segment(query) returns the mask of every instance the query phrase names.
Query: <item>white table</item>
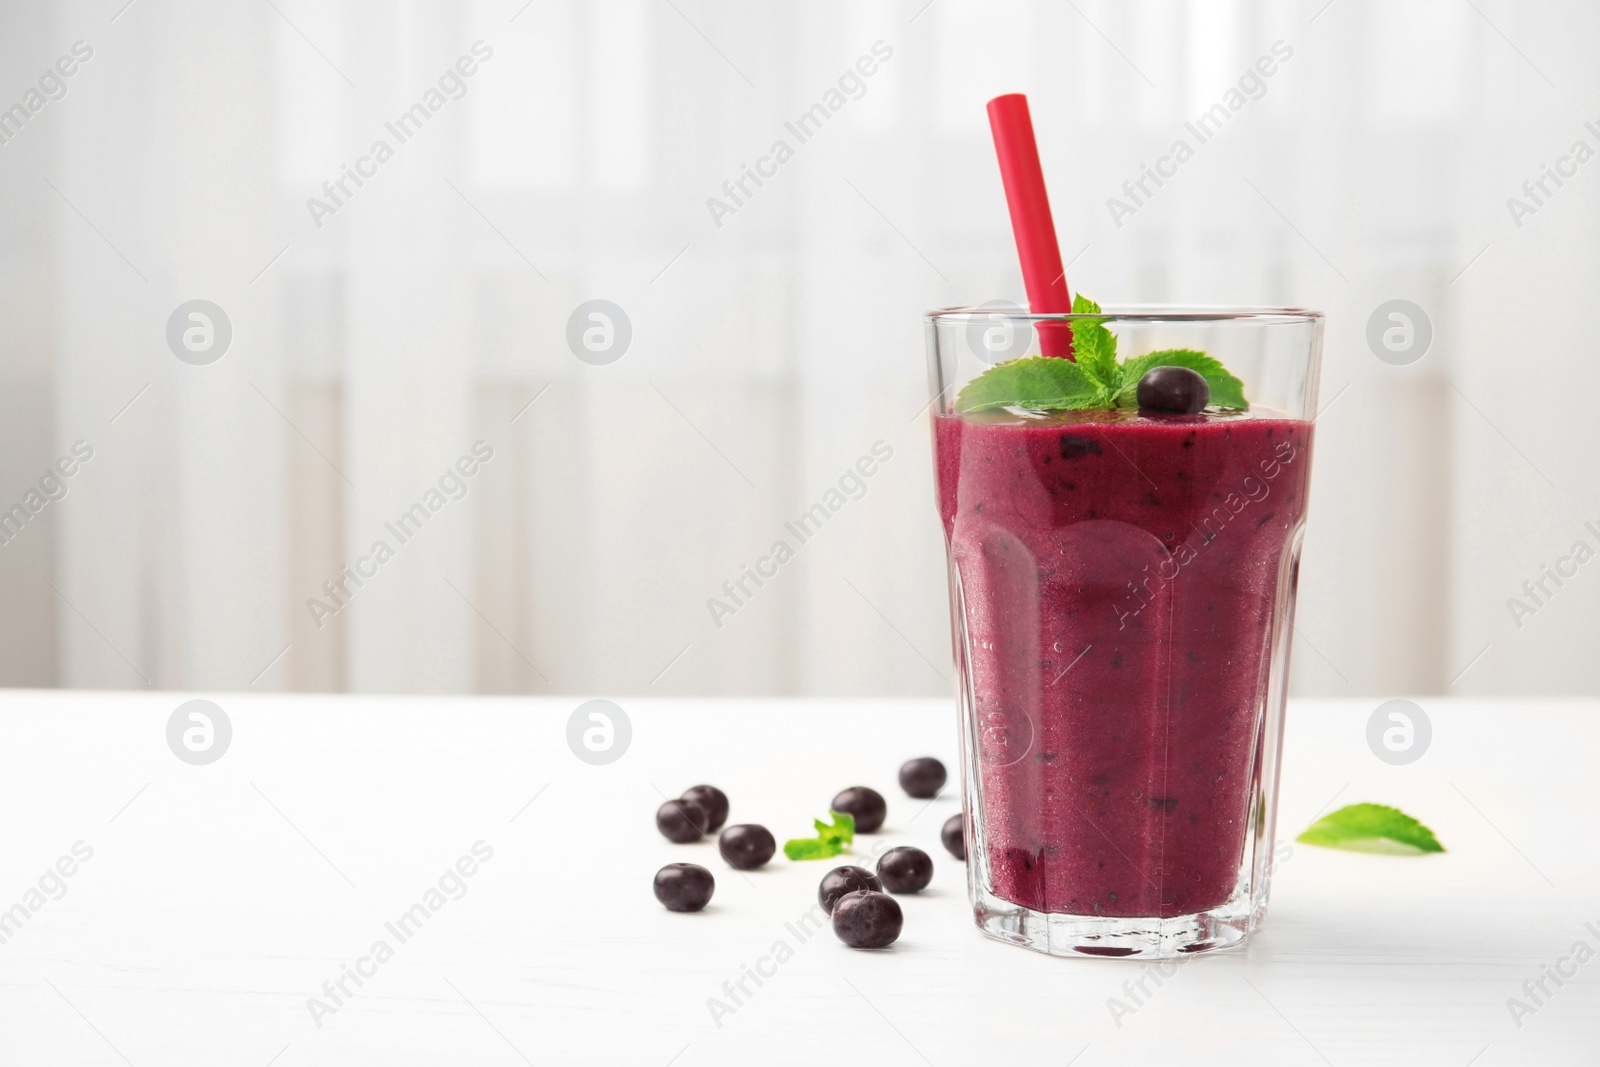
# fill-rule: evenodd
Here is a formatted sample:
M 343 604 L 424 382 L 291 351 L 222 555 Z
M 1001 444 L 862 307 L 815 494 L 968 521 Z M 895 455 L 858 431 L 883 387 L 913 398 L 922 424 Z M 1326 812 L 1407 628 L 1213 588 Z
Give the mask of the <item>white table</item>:
M 1367 750 L 1363 727 L 1376 702 L 1296 703 L 1290 711 L 1280 837 L 1290 838 L 1332 800 L 1392 802 L 1431 824 L 1450 852 L 1420 860 L 1296 848 L 1280 868 L 1269 924 L 1246 952 L 1193 958 L 1131 1014 L 1115 1019 L 1109 1003 L 1146 965 L 1123 960 L 1050 958 L 982 939 L 970 924 L 961 868 L 938 848 L 938 829 L 957 801 L 911 802 L 893 786 L 902 759 L 932 753 L 954 766 L 953 708 L 944 702 L 621 699 L 635 729 L 629 752 L 612 766 L 586 766 L 567 749 L 564 724 L 578 699 L 434 699 L 203 694 L 227 709 L 235 732 L 226 755 L 207 767 L 179 762 L 164 732 L 181 695 L 10 691 L 0 695 L 5 747 L 0 757 L 0 909 L 10 908 L 80 840 L 93 852 L 0 948 L 0 1062 L 9 1065 L 614 1064 L 924 1063 L 1449 1065 L 1600 1064 L 1600 960 L 1590 961 L 1518 1028 L 1506 1002 L 1581 939 L 1600 950 L 1598 858 L 1600 711 L 1593 704 L 1422 700 L 1435 726 L 1431 750 L 1413 766 L 1389 767 Z M 917 843 L 936 858 L 935 882 L 921 897 L 905 898 L 906 932 L 888 953 L 848 951 L 828 931 L 801 944 L 784 924 L 806 913 L 826 864 L 775 864 L 741 877 L 704 845 L 672 846 L 655 834 L 652 815 L 662 796 L 702 780 L 721 785 L 733 799 L 733 821 L 765 822 L 780 839 L 800 833 L 840 786 L 869 783 L 891 798 L 887 834 L 862 842 Z M 675 859 L 703 862 L 718 878 L 714 904 L 700 915 L 668 914 L 650 895 L 654 869 Z M 386 929 L 481 840 L 494 855 L 403 944 Z M 395 950 L 334 1013 L 314 1023 L 306 1002 L 383 939 Z M 718 1027 L 706 1004 L 783 940 L 793 953 Z

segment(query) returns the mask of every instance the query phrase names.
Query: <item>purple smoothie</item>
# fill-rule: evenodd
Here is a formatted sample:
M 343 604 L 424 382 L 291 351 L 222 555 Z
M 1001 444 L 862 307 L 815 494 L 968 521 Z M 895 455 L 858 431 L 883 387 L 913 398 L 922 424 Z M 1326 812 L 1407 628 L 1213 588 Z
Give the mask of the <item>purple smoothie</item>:
M 1292 566 L 1303 524 L 1311 441 L 1310 423 L 1266 414 L 1160 416 L 1095 411 L 1026 418 L 1003 413 L 935 418 L 937 489 L 965 632 L 977 757 L 973 799 L 995 894 L 1036 911 L 1085 916 L 1170 917 L 1205 911 L 1227 902 L 1238 886 L 1257 768 L 1273 634 L 1293 584 Z

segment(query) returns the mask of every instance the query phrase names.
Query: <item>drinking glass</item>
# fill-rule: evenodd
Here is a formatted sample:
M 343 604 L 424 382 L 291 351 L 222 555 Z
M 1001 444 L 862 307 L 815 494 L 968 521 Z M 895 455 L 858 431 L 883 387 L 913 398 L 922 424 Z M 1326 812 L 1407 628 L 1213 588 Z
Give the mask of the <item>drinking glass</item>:
M 1116 337 L 1121 358 L 1174 348 L 1204 351 L 1242 380 L 1250 410 L 1183 416 L 1134 411 L 1046 412 L 1011 409 L 964 415 L 956 406 L 960 388 L 997 363 L 1038 352 L 1041 333 L 1069 329 L 1079 315 L 1038 316 L 1010 308 L 945 308 L 926 315 L 938 510 L 946 536 L 957 670 L 969 892 L 978 927 L 988 936 L 1051 954 L 1168 957 L 1241 945 L 1264 916 L 1271 879 L 1282 734 L 1298 566 L 1304 531 L 1322 331 L 1321 313 L 1296 309 L 1145 307 L 1106 308 L 1098 318 Z

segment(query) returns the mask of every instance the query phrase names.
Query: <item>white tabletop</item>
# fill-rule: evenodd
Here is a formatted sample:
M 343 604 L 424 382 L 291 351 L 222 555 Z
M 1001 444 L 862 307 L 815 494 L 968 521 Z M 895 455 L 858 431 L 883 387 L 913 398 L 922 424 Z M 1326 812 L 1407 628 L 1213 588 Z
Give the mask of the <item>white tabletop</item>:
M 881 1065 L 1038 1064 L 1589 1064 L 1600 1062 L 1600 960 L 1585 962 L 1536 1006 L 1521 987 L 1584 943 L 1600 952 L 1600 865 L 1595 854 L 1600 711 L 1593 704 L 1422 700 L 1435 729 L 1430 751 L 1412 766 L 1387 766 L 1367 749 L 1364 726 L 1376 702 L 1300 703 L 1291 706 L 1279 837 L 1291 838 L 1323 808 L 1364 799 L 1398 805 L 1434 827 L 1449 853 L 1416 860 L 1295 847 L 1280 867 L 1268 924 L 1245 952 L 1190 958 L 1159 988 L 1137 961 L 1050 958 L 983 939 L 971 925 L 961 867 L 938 847 L 938 829 L 958 800 L 910 801 L 894 785 L 901 760 L 932 753 L 955 768 L 954 708 L 945 702 L 620 699 L 634 726 L 630 750 L 608 767 L 581 763 L 565 744 L 566 719 L 580 700 L 205 695 L 227 709 L 234 737 L 217 763 L 192 767 L 169 751 L 165 727 L 184 695 L 10 691 L 0 695 L 1 911 L 22 905 L 0 950 L 0 1061 L 7 1065 L 616 1064 L 819 1064 L 847 1056 Z M 787 925 L 807 912 L 827 863 L 788 863 L 740 876 L 707 845 L 672 846 L 656 834 L 652 816 L 663 795 L 704 780 L 732 796 L 732 822 L 764 822 L 779 839 L 800 834 L 843 785 L 872 784 L 891 802 L 884 834 L 858 839 L 858 852 L 912 842 L 935 856 L 935 882 L 920 896 L 903 898 L 905 934 L 889 952 L 852 952 L 826 933 L 801 941 Z M 680 859 L 704 863 L 718 879 L 714 903 L 700 915 L 669 914 L 651 897 L 655 868 Z M 481 861 L 403 942 L 387 929 L 480 842 Z M 393 951 L 331 1012 L 314 1021 L 307 1001 L 384 941 Z M 759 963 L 771 976 L 717 1019 L 707 1004 Z M 1506 1001 L 1515 995 L 1537 1010 L 1514 1021 Z

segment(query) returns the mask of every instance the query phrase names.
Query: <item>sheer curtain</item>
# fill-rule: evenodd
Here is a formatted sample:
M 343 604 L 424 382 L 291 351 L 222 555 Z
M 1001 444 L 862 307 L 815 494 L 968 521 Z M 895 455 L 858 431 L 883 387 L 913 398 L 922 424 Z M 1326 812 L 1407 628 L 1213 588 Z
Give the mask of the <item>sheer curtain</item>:
M 1600 148 L 1593 63 L 1600 14 L 1585 4 L 1029 0 L 755 5 L 686 0 L 115 2 L 5 9 L 3 105 L 23 104 L 0 146 L 2 361 L 0 503 L 19 503 L 81 441 L 93 453 L 0 549 L 0 680 L 9 685 L 454 692 L 945 694 L 950 680 L 948 610 L 932 491 L 919 314 L 929 306 L 1022 298 L 982 105 L 999 91 L 1030 94 L 1072 284 L 1105 302 L 1287 303 L 1327 310 L 1329 325 L 1296 655 L 1296 687 L 1315 694 L 1595 692 L 1600 576 L 1534 584 L 1600 522 L 1586 402 L 1598 389 L 1581 319 L 1596 284 L 1596 173 L 1571 159 L 1576 140 Z M 1368 348 L 1368 317 L 1392 298 L 1422 306 L 1434 337 L 1420 363 L 1390 367 Z M 169 319 L 192 299 L 221 307 L 233 336 L 215 363 L 186 363 L 168 341 Z M 571 338 L 594 326 L 631 339 L 614 362 L 582 360 Z M 26 96 L 80 42 L 92 52 L 37 107 Z M 1163 184 L 1139 180 L 1182 139 L 1193 149 Z M 831 517 L 801 538 L 791 528 L 820 501 Z

